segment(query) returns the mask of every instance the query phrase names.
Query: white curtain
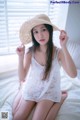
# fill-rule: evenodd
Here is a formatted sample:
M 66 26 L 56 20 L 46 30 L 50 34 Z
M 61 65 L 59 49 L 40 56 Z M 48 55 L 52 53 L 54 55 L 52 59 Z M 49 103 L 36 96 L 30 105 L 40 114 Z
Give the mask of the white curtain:
M 36 15 L 36 14 L 43 13 L 49 15 L 50 18 L 53 23 L 54 21 L 54 24 L 57 24 L 58 22 L 61 6 L 60 8 L 60 4 L 55 4 L 51 3 L 51 0 L 28 0 L 30 1 L 26 0 L 0 0 L 0 55 L 10 54 L 15 53 L 15 49 L 17 45 L 18 46 L 20 42 L 19 37 L 19 32 L 20 26 L 24 21 L 29 19 Z

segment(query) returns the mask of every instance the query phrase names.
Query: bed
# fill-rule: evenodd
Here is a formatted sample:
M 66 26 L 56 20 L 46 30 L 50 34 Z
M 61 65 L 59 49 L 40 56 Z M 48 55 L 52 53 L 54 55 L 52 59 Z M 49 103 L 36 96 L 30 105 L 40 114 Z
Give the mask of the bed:
M 67 45 L 69 51 L 74 61 L 77 68 L 77 71 L 78 73 L 76 78 L 71 78 L 66 74 L 62 68 L 61 69 L 61 88 L 62 90 L 66 90 L 68 92 L 68 96 L 66 100 L 64 102 L 60 109 L 58 114 L 56 120 L 80 120 L 80 51 L 79 53 L 80 47 L 80 42 L 70 41 Z M 0 78 L 0 120 L 1 120 L 1 113 L 4 112 L 8 111 L 9 115 L 9 119 L 7 120 L 12 120 L 12 105 L 15 97 L 18 92 L 19 88 L 19 83 L 17 71 L 18 70 L 7 73 L 5 77 Z M 32 119 L 32 115 L 34 111 L 33 109 L 33 111 L 29 117 L 28 120 L 31 120 Z

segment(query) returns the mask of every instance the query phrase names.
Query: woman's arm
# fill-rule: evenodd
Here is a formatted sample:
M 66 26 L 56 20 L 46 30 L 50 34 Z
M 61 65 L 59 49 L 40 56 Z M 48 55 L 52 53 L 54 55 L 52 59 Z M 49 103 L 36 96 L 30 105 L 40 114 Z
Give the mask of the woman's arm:
M 72 59 L 72 58 L 69 53 L 67 49 L 66 45 L 68 38 L 68 37 L 65 31 L 62 30 L 60 36 L 60 41 L 61 49 L 59 53 L 59 59 L 61 62 L 62 66 L 69 76 L 73 78 L 76 77 L 77 73 L 76 67 Z
M 29 52 L 25 54 L 24 55 L 25 51 L 25 46 L 21 46 L 17 48 L 17 52 L 19 59 L 19 63 L 18 68 L 19 78 L 20 82 L 26 81 L 25 80 L 25 78 L 29 69 L 31 61 L 31 53 Z

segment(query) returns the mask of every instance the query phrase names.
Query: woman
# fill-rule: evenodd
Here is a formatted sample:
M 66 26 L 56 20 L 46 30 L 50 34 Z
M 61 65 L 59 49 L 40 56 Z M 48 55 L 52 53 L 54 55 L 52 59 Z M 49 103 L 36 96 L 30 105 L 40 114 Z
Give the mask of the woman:
M 13 120 L 27 120 L 27 119 L 33 108 L 36 105 L 35 111 L 33 116 L 32 120 L 53 120 L 55 119 L 60 108 L 62 104 L 67 96 L 67 93 L 65 92 L 64 91 L 61 95 L 60 84 L 60 67 L 61 65 L 68 74 L 69 76 L 73 77 L 77 76 L 75 75 L 77 74 L 75 65 L 66 47 L 66 45 L 68 38 L 66 32 L 62 30 L 61 31 L 54 25 L 51 22 L 47 15 L 41 14 L 42 15 L 37 15 L 37 16 L 28 21 L 23 24 L 20 30 L 20 37 L 23 44 L 30 42 L 31 42 L 32 39 L 33 44 L 32 46 L 24 56 L 25 51 L 25 47 L 24 45 L 20 47 L 17 48 L 17 53 L 19 57 L 19 78 L 21 82 L 25 81 L 23 89 L 22 88 L 19 95 L 17 96 L 13 106 Z M 55 47 L 52 40 L 53 40 L 52 35 L 53 37 L 53 31 L 55 30 L 59 30 L 60 32 L 60 41 L 61 49 Z

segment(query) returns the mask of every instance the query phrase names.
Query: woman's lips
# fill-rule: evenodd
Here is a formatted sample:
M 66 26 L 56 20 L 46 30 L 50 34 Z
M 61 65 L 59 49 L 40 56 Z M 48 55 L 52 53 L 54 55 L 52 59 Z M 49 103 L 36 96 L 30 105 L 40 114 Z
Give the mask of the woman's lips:
M 44 39 L 39 40 L 42 42 L 43 42 L 46 40 Z

